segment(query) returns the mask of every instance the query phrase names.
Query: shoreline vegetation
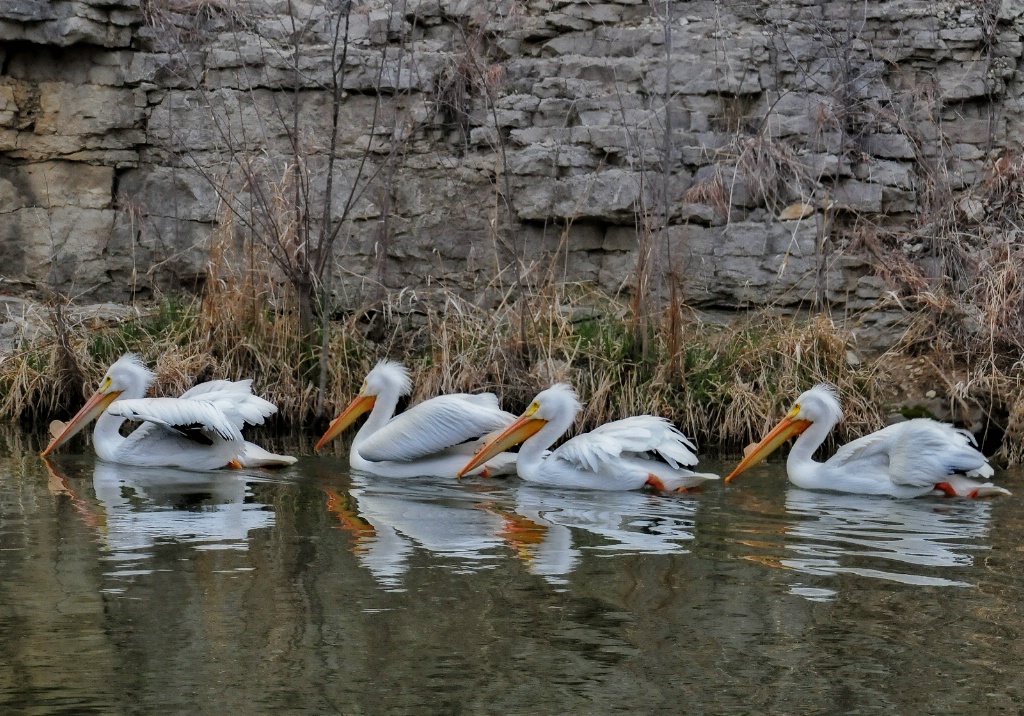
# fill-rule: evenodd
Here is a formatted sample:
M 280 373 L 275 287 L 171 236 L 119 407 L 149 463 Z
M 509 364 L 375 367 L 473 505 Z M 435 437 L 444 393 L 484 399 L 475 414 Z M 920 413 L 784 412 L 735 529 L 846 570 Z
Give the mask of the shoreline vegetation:
M 426 4 L 413 13 L 339 4 L 263 8 L 157 0 L 143 4 L 154 77 L 166 77 L 124 136 L 145 126 L 163 163 L 141 166 L 134 191 L 109 198 L 140 232 L 155 230 L 144 218 L 179 216 L 179 204 L 159 212 L 166 177 L 205 188 L 172 194 L 174 201 L 198 201 L 192 228 L 213 224 L 206 277 L 198 295 L 159 295 L 136 307 L 138 318 L 106 321 L 82 320 L 56 270 L 17 285 L 48 294 L 46 329 L 26 333 L 11 354 L 0 353 L 0 419 L 37 427 L 72 414 L 114 359 L 131 350 L 159 375 L 153 395 L 174 395 L 205 379 L 254 377 L 254 389 L 280 408 L 271 428 L 319 433 L 380 358 L 400 359 L 412 372 L 415 402 L 446 392 L 493 390 L 510 413 L 557 380 L 573 383 L 586 405 L 575 430 L 637 413 L 665 416 L 696 441 L 702 454 L 737 452 L 776 422 L 800 393 L 820 381 L 837 385 L 846 415 L 834 438 L 840 443 L 881 427 L 895 415 L 928 416 L 970 429 L 999 465 L 1024 463 L 1024 211 L 1024 161 L 999 116 L 1008 75 L 994 74 L 999 53 L 981 51 L 989 72 L 968 73 L 980 88 L 956 101 L 883 67 L 873 57 L 905 48 L 904 38 L 879 39 L 872 23 L 808 19 L 798 55 L 813 60 L 814 75 L 794 74 L 795 86 L 740 94 L 700 86 L 692 140 L 679 144 L 672 108 L 685 98 L 670 29 L 714 45 L 687 57 L 721 59 L 722 38 L 695 23 L 675 24 L 668 4 L 643 33 L 667 40 L 635 70 L 665 77 L 664 93 L 637 94 L 615 81 L 588 98 L 612 132 L 631 138 L 622 145 L 558 140 L 579 116 L 569 87 L 534 97 L 533 64 L 507 63 L 501 33 L 517 26 Z M 796 316 L 768 307 L 736 312 L 728 323 L 708 320 L 679 298 L 687 267 L 672 261 L 673 230 L 692 221 L 718 226 L 816 220 L 813 285 Z M 495 255 L 494 283 L 469 294 L 444 287 L 384 290 L 410 281 L 393 270 L 394 239 L 434 209 L 415 198 L 437 171 L 452 172 L 443 197 L 466 190 L 465 212 L 488 221 L 466 224 Z M 556 264 L 569 260 L 570 225 L 578 221 L 623 227 L 622 207 L 602 206 L 600 187 L 633 188 L 636 267 L 618 296 L 559 280 Z M 900 315 L 900 332 L 884 354 L 867 354 L 853 337 L 857 316 L 828 314 L 828 273 L 848 256 L 885 285 L 877 308 Z M 354 236 L 375 246 L 358 268 L 367 301 L 355 310 L 334 311 L 328 300 L 344 242 Z M 965 47 L 996 48 L 1006 15 L 972 12 Z M 752 37 L 768 37 L 765 54 L 790 65 L 789 25 L 763 19 Z M 537 222 L 563 232 L 555 251 L 529 252 L 516 233 Z M 181 278 L 157 264 L 132 268 L 130 291 L 152 291 Z M 417 43 L 424 21 L 453 33 L 443 52 L 420 53 Z M 435 64 L 436 85 L 405 84 L 425 58 Z M 586 186 L 586 199 L 545 204 L 552 190 Z M 536 118 L 544 121 L 535 139 L 510 140 Z M 857 186 L 879 200 L 837 200 Z M 405 214 L 395 188 L 411 178 Z M 518 109 L 517 96 L 536 99 L 537 112 Z M 252 43 L 256 26 L 282 30 Z M 207 55 L 238 63 L 217 66 L 211 75 Z
M 656 309 L 637 301 L 622 302 L 577 285 L 551 282 L 521 293 L 510 291 L 485 308 L 445 289 L 392 292 L 354 312 L 331 320 L 326 343 L 322 327 L 303 338 L 288 286 L 266 269 L 227 259 L 230 252 L 214 247 L 202 295 L 153 301 L 132 320 L 104 322 L 74 320 L 65 300 L 50 303 L 50 328 L 0 359 L 0 419 L 36 428 L 74 413 L 110 364 L 125 352 L 135 352 L 159 375 L 151 395 L 176 395 L 198 382 L 218 378 L 254 378 L 254 391 L 278 405 L 271 429 L 317 433 L 358 390 L 366 373 L 380 358 L 398 359 L 410 368 L 415 386 L 410 404 L 446 392 L 494 391 L 508 411 L 518 413 L 538 391 L 557 381 L 569 381 L 586 403 L 576 433 L 627 415 L 650 413 L 668 418 L 697 443 L 702 455 L 734 454 L 761 435 L 789 409 L 797 394 L 820 381 L 838 386 L 845 414 L 834 438 L 840 444 L 882 426 L 899 412 L 908 417 L 930 416 L 970 429 L 997 463 L 1009 466 L 1023 461 L 1020 361 L 972 346 L 955 346 L 936 314 L 924 311 L 896 347 L 877 357 L 858 355 L 850 330 L 827 316 L 782 317 L 765 310 L 739 315 L 728 324 L 700 320 L 695 312 L 671 301 Z

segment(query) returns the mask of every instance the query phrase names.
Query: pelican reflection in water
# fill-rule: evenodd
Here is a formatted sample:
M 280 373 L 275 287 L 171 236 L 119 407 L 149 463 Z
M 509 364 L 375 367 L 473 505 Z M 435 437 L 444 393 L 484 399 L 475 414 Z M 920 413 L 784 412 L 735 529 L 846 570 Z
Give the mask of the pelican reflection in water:
M 352 551 L 385 589 L 400 589 L 414 551 L 422 548 L 436 558 L 449 560 L 454 571 L 473 571 L 493 567 L 511 550 L 530 572 L 559 585 L 578 565 L 584 549 L 594 553 L 635 554 L 685 553 L 692 538 L 697 501 L 685 497 L 673 499 L 637 492 L 595 493 L 520 485 L 471 491 L 437 481 L 428 482 L 372 479 L 356 474 L 350 491 L 326 490 L 328 508 L 352 536 Z
M 785 556 L 776 560 L 779 566 L 822 578 L 848 574 L 918 586 L 972 586 L 956 572 L 974 565 L 974 553 L 990 549 L 982 540 L 988 535 L 991 503 L 987 501 L 967 501 L 953 502 L 932 500 L 900 501 L 860 495 L 830 493 L 791 488 L 786 495 L 786 511 L 793 520 L 785 530 Z M 836 591 L 796 584 L 792 591 L 813 598 L 830 598 Z
M 342 528 L 352 535 L 352 549 L 361 565 L 371 572 L 382 588 L 399 591 L 416 548 L 425 550 L 435 557 L 448 560 L 454 572 L 471 572 L 495 566 L 504 542 L 499 536 L 502 519 L 480 508 L 480 503 L 457 486 L 442 483 L 438 478 L 426 477 L 414 482 L 406 480 L 374 478 L 355 472 L 348 492 L 326 489 L 328 509 L 339 519 Z
M 515 489 L 515 506 L 506 513 L 507 525 L 505 537 L 530 571 L 555 584 L 562 584 L 578 564 L 584 550 L 599 554 L 649 554 L 688 553 L 687 545 L 693 538 L 697 501 L 689 498 L 673 498 L 636 492 L 594 493 L 522 485 Z
M 52 483 L 62 486 L 61 492 L 70 496 L 88 524 L 96 528 L 109 553 L 109 559 L 122 564 L 118 572 L 124 573 L 130 562 L 133 568 L 147 569 L 144 560 L 151 558 L 155 547 L 161 543 L 185 543 L 195 545 L 197 549 L 219 549 L 246 550 L 252 531 L 274 526 L 274 513 L 265 505 L 245 501 L 248 494 L 247 480 L 254 479 L 242 471 L 207 473 L 171 468 L 144 468 L 120 465 L 99 460 L 95 464 L 92 483 L 96 502 L 81 497 L 72 480 L 68 481 L 57 463 L 46 460 Z

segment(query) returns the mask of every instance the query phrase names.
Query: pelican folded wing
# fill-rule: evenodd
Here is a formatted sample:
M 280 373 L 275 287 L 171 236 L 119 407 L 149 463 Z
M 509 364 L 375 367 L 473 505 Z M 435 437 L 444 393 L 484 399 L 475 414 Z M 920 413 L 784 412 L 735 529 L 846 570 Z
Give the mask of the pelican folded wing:
M 374 461 L 411 461 L 434 455 L 465 442 L 478 439 L 483 435 L 505 427 L 514 420 L 515 416 L 500 409 L 497 399 L 493 394 L 452 394 L 439 396 L 414 406 L 396 416 L 369 437 L 360 447 L 360 454 L 364 459 Z
M 596 473 L 601 473 L 610 468 L 614 468 L 616 459 L 620 457 L 623 451 L 623 445 L 618 435 L 604 435 L 595 430 L 575 437 L 565 442 L 551 453 L 551 458 L 564 460 L 578 467 Z
M 180 398 L 211 403 L 221 410 L 226 417 L 240 430 L 247 424 L 254 425 L 262 425 L 267 417 L 276 413 L 277 409 L 274 404 L 252 393 L 252 379 L 238 381 L 218 380 L 202 383 L 185 392 Z
M 656 452 L 673 468 L 696 465 L 699 461 L 693 451 L 697 448 L 690 440 L 665 418 L 649 415 L 641 415 L 626 418 L 603 425 L 591 432 L 614 437 L 624 446 L 623 450 L 640 455 Z
M 184 400 L 173 398 L 142 398 L 117 401 L 107 409 L 109 413 L 132 420 L 156 424 L 168 430 L 187 437 L 196 430 L 210 434 L 214 434 L 226 441 L 243 440 L 239 429 L 215 404 L 201 400 Z

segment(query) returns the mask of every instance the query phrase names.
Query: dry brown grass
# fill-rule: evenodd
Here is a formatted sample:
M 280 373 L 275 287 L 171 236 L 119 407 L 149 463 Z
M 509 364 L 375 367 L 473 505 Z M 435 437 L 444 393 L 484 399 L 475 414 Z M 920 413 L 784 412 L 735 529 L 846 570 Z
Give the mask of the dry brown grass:
M 727 216 L 738 191 L 743 203 L 764 207 L 776 214 L 788 203 L 798 198 L 809 201 L 811 194 L 808 172 L 791 147 L 784 142 L 761 133 L 753 136 L 737 135 L 729 145 L 717 151 L 714 157 L 715 171 L 685 192 L 682 198 L 684 202 L 709 205 L 723 216 Z

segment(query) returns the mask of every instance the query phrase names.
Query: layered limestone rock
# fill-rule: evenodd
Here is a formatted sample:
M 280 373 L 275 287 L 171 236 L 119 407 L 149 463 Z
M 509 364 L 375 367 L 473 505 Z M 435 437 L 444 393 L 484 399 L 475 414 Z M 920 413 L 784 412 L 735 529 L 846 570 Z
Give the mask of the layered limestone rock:
M 63 47 L 85 44 L 107 47 L 127 47 L 131 45 L 134 27 L 139 25 L 141 0 L 49 0 L 42 2 L 35 0 L 8 0 L 0 6 L 0 41 L 24 41 L 40 46 Z
M 332 3 L 189 3 L 182 0 L 13 0 L 0 11 L 0 245 L 4 294 L 30 295 L 57 290 L 82 300 L 116 301 L 202 285 L 214 236 L 282 242 L 281 216 L 303 222 L 313 246 L 292 237 L 290 250 L 315 252 L 328 185 L 331 193 L 330 230 L 339 222 L 330 284 L 340 307 L 356 305 L 381 282 L 389 288 L 440 285 L 471 293 L 510 276 L 510 261 L 614 292 L 630 291 L 641 249 L 654 258 L 656 291 L 676 282 L 688 304 L 713 311 L 769 305 L 794 308 L 824 299 L 839 311 L 868 311 L 886 289 L 870 262 L 837 238 L 834 222 L 919 223 L 939 192 L 951 196 L 979 182 L 995 154 L 1021 150 L 1024 102 L 1019 66 L 1024 47 L 1024 1 L 725 0 L 664 3 L 551 0 L 356 2 L 346 19 Z M 340 81 L 334 141 L 334 77 Z

